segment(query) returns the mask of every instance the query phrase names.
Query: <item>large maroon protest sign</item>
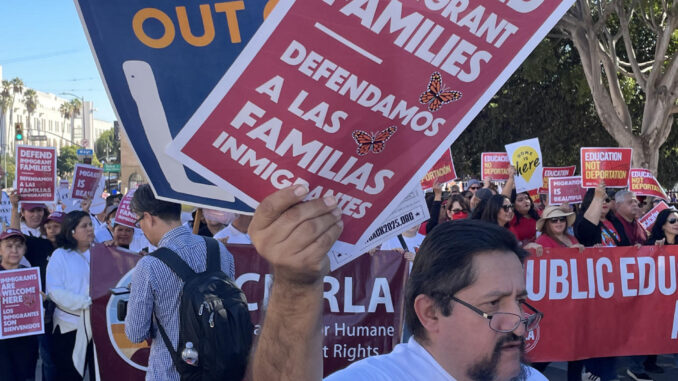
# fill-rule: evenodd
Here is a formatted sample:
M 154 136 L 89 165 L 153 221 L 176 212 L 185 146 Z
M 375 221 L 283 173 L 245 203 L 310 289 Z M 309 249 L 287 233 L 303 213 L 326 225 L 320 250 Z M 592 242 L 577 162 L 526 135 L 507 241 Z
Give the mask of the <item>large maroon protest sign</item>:
M 549 200 L 549 205 L 576 204 L 582 202 L 587 189 L 581 187 L 581 176 L 572 176 L 570 177 L 554 177 L 549 179 L 549 184 L 548 188 Z
M 639 195 L 658 197 L 665 200 L 669 200 L 663 189 L 652 173 L 652 172 L 646 169 L 632 168 L 629 177 L 629 190 Z
M 333 195 L 338 198 L 345 222 L 340 241 L 351 245 L 363 242 L 407 195 L 560 17 L 574 0 L 487 2 L 480 4 L 441 2 L 281 0 L 235 62 L 175 139 L 169 151 L 185 164 L 217 185 L 221 185 L 253 207 L 274 191 L 294 183 L 308 185 L 311 198 Z
M 647 213 L 638 220 L 638 221 L 646 230 L 650 231 L 654 224 L 658 215 L 661 211 L 670 208 L 665 202 L 660 202 L 655 206 Z
M 89 165 L 79 163 L 75 165 L 74 171 L 72 192 L 71 199 L 78 199 L 93 198 L 100 179 L 103 173 L 103 169 Z
M 42 305 L 40 269 L 36 267 L 20 269 L 0 271 L 0 322 L 1 326 L 0 333 L 0 339 L 40 334 L 44 332 Z
M 325 337 L 323 345 L 324 367 L 325 376 L 364 357 L 390 352 L 395 345 L 400 342 L 403 311 L 402 301 L 404 294 L 404 286 L 408 268 L 407 263 L 399 253 L 379 251 L 372 256 L 366 255 L 360 257 L 346 266 L 332 272 L 325 278 L 323 329 Z M 267 262 L 257 254 L 253 247 L 248 245 L 228 245 L 229 251 L 234 254 L 236 271 L 236 282 L 246 294 L 257 335 L 263 322 L 263 302 L 268 299 L 272 279 Z
M 134 228 L 136 224 L 137 218 L 136 214 L 131 210 L 131 201 L 136 190 L 136 188 L 131 190 L 121 199 L 120 203 L 116 212 L 115 219 L 116 224 L 121 224 L 130 227 Z
M 678 303 L 676 299 L 676 261 L 678 246 L 644 246 L 639 249 L 634 247 L 618 248 L 590 248 L 581 253 L 576 249 L 545 249 L 542 257 L 529 259 L 526 263 L 526 286 L 530 303 L 545 314 L 538 330 L 533 331 L 528 337 L 529 358 L 533 361 L 562 361 L 596 357 L 673 353 L 678 352 Z
M 50 203 L 56 201 L 56 149 L 52 147 L 37 147 L 17 145 L 16 150 L 16 184 L 17 190 L 21 197 L 22 202 L 46 202 Z

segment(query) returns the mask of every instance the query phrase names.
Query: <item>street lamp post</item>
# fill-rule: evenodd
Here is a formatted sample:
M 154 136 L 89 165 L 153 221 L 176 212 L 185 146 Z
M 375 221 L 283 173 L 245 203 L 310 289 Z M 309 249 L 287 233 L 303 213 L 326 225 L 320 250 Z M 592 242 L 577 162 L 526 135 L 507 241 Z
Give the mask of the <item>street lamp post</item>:
M 61 95 L 69 95 L 81 100 L 81 110 L 80 110 L 82 117 L 82 122 L 83 140 L 85 136 L 85 125 L 84 98 L 83 96 L 79 96 L 75 94 L 68 92 L 62 92 Z M 74 131 L 75 129 L 75 125 L 71 130 L 71 141 L 75 141 L 75 135 Z

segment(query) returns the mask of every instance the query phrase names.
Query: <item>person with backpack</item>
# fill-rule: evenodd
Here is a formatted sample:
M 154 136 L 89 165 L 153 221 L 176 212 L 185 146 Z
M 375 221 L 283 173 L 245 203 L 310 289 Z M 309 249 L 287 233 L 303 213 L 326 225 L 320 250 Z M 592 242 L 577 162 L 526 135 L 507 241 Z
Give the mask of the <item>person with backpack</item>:
M 188 227 L 182 225 L 180 218 L 182 205 L 156 199 L 150 186 L 146 184 L 137 189 L 131 202 L 131 208 L 138 218 L 137 223 L 151 243 L 159 249 L 139 260 L 134 270 L 130 287 L 130 294 L 125 322 L 125 332 L 130 341 L 138 343 L 153 337 L 146 380 L 182 380 L 241 379 L 244 374 L 251 344 L 253 330 L 244 296 L 232 281 L 234 274 L 234 259 L 222 244 L 213 239 L 194 235 Z

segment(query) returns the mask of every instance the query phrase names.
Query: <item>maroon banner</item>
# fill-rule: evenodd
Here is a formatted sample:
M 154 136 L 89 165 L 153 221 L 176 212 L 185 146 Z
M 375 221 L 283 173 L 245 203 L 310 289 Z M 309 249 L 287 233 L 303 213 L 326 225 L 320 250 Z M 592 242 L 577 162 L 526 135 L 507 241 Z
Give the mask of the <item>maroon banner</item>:
M 129 190 L 127 194 L 126 193 L 119 204 L 115 217 L 115 222 L 126 226 L 134 228 L 136 223 L 137 218 L 136 214 L 131 211 L 130 204 L 136 189 Z
M 399 253 L 388 251 L 379 251 L 372 255 L 362 255 L 350 263 L 330 273 L 325 279 L 323 330 L 325 337 L 323 348 L 325 376 L 345 367 L 353 362 L 372 355 L 388 353 L 400 342 L 404 310 L 403 311 L 404 286 L 407 275 L 407 263 Z M 272 280 L 267 262 L 249 245 L 228 245 L 229 251 L 235 256 L 236 282 L 243 290 L 247 297 L 256 334 L 258 334 L 263 322 L 262 302 L 267 300 Z
M 78 199 L 93 198 L 95 192 L 100 179 L 103 173 L 103 169 L 89 165 L 77 163 L 75 166 L 74 171 L 73 184 L 71 198 L 74 199 Z
M 421 181 L 422 189 L 427 190 L 432 188 L 437 177 L 439 183 L 445 183 L 456 179 L 457 175 L 455 170 L 451 151 L 446 151 L 440 159 L 428 172 Z
M 124 332 L 124 320 L 118 319 L 118 308 L 119 302 L 128 300 L 129 295 L 125 292 L 125 288 L 129 287 L 134 267 L 142 256 L 100 244 L 95 244 L 91 250 L 90 295 L 93 302 L 91 309 L 91 323 L 101 379 L 108 380 L 144 381 L 150 350 L 150 341 L 137 344 L 129 341 Z M 121 293 L 115 294 L 111 293 L 110 289 L 119 289 Z
M 0 323 L 2 328 L 0 332 L 0 339 L 4 339 L 23 336 L 35 335 L 44 333 L 43 316 L 42 306 L 40 269 L 35 267 L 21 269 L 0 271 Z
M 529 359 L 536 362 L 553 361 L 567 361 L 598 357 L 678 353 L 678 303 L 676 299 L 676 257 L 678 253 L 678 246 L 642 246 L 644 247 L 588 248 L 581 253 L 576 249 L 544 249 L 543 256 L 526 260 L 526 286 L 530 304 L 545 314 L 538 328 L 527 336 L 527 347 Z
M 37 147 L 17 145 L 16 150 L 16 186 L 22 202 L 39 202 L 52 203 L 56 201 L 56 149 L 52 147 Z

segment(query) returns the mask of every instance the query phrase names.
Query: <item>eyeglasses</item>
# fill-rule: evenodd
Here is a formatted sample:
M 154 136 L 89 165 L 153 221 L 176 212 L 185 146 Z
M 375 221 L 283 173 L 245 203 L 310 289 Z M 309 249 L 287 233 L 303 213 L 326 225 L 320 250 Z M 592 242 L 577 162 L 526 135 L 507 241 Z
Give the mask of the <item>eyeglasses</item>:
M 678 219 L 676 218 L 672 218 L 667 220 L 668 223 L 673 225 L 674 224 L 677 222 L 678 222 Z
M 564 222 L 568 221 L 566 217 L 553 217 L 548 220 L 553 223 Z
M 456 208 L 455 209 L 451 209 L 452 212 L 454 213 L 458 213 L 462 211 L 462 209 Z
M 136 220 L 134 224 L 136 226 L 134 227 L 140 228 L 140 223 L 142 219 L 143 221 L 144 216 L 142 213 L 142 216 Z
M 604 202 L 607 203 L 611 202 L 611 199 L 610 198 L 606 198 L 605 197 Z
M 497 312 L 493 314 L 488 314 L 477 308 L 453 296 L 450 298 L 460 304 L 468 308 L 479 315 L 489 320 L 489 327 L 493 330 L 500 333 L 506 333 L 513 332 L 521 323 L 525 325 L 527 332 L 531 331 L 537 328 L 544 315 L 543 313 L 537 310 L 526 302 L 520 302 L 534 313 L 523 312 L 524 317 L 513 313 L 501 312 Z
M 514 208 L 513 204 L 509 204 L 507 205 L 502 205 L 501 208 L 506 212 L 508 212 Z
M 476 190 L 480 188 L 479 186 L 472 186 L 468 189 L 475 190 Z

